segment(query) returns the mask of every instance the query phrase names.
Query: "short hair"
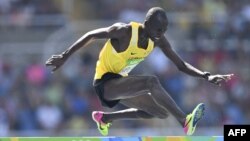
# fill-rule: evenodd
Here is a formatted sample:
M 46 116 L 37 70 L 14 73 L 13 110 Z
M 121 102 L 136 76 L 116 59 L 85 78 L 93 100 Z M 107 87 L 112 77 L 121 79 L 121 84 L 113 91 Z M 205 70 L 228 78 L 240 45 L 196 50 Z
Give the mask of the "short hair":
M 165 10 L 159 7 L 154 7 L 150 9 L 149 9 L 146 15 L 146 19 L 145 20 L 147 21 L 153 18 L 158 17 L 164 18 L 167 19 L 167 16 Z

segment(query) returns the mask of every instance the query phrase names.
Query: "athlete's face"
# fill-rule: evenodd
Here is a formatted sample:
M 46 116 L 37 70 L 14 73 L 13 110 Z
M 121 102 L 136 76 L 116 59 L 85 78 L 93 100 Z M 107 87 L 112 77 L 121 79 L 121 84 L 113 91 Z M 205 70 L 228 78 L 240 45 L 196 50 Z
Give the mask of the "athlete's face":
M 160 17 L 156 17 L 151 19 L 147 21 L 146 20 L 145 26 L 146 32 L 147 30 L 148 36 L 149 36 L 151 40 L 155 41 L 159 40 L 163 35 L 164 37 L 164 33 L 166 32 L 168 24 L 168 20 L 165 18 Z

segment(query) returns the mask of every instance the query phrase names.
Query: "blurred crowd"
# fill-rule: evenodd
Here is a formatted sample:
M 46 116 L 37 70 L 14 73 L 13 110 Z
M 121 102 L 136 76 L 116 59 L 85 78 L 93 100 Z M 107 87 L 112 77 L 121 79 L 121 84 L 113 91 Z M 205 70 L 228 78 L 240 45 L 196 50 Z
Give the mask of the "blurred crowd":
M 49 0 L 0 0 L 0 17 L 1 21 L 0 22 L 0 28 L 1 26 L 1 25 L 10 26 L 19 26 L 23 27 L 38 24 L 37 22 L 43 23 L 43 20 L 47 21 L 45 19 L 37 19 L 37 15 L 38 17 L 43 18 L 43 16 L 48 16 L 60 14 L 60 11 L 58 7 L 53 1 Z
M 200 122 L 200 126 L 208 127 L 221 126 L 228 123 L 237 124 L 250 124 L 250 118 L 249 102 L 250 98 L 250 31 L 250 2 L 246 0 L 234 1 L 236 0 L 171 0 L 167 1 L 161 0 L 156 1 L 148 0 L 141 2 L 141 0 L 128 0 L 124 1 L 110 0 L 84 0 L 86 1 L 75 1 L 86 9 L 77 10 L 78 14 L 82 12 L 86 17 L 80 17 L 81 20 L 95 19 L 98 20 L 118 20 L 126 22 L 133 20 L 142 22 L 146 12 L 151 6 L 160 6 L 166 9 L 170 19 L 169 30 L 167 34 L 173 47 L 183 59 L 201 70 L 222 74 L 231 73 L 235 74 L 231 80 L 219 87 L 209 83 L 201 79 L 194 78 L 180 72 L 177 69 L 157 48 L 144 63 L 138 66 L 131 74 L 150 74 L 158 76 L 163 86 L 176 101 L 185 112 L 190 112 L 198 103 L 203 102 L 207 105 L 205 119 Z M 46 68 L 40 58 L 35 56 L 31 56 L 28 62 L 20 64 L 7 59 L 8 57 L 0 56 L 0 136 L 7 136 L 9 131 L 25 131 L 46 130 L 56 132 L 67 129 L 78 130 L 95 128 L 95 124 L 91 119 L 91 112 L 94 110 L 103 110 L 112 111 L 114 110 L 102 108 L 92 88 L 92 82 L 95 70 L 95 63 L 98 58 L 91 53 L 83 52 L 80 57 L 69 60 L 58 72 L 51 74 L 49 69 Z M 58 1 L 42 0 L 0 0 L 0 17 L 3 15 L 10 15 L 6 18 L 13 18 L 20 14 L 26 13 L 50 15 L 52 13 L 65 14 L 55 7 Z M 130 128 L 157 127 L 154 122 L 142 120 L 136 122 L 132 121 L 128 122 L 122 121 L 114 123 L 114 127 L 119 128 Z M 118 105 L 115 110 L 126 108 Z

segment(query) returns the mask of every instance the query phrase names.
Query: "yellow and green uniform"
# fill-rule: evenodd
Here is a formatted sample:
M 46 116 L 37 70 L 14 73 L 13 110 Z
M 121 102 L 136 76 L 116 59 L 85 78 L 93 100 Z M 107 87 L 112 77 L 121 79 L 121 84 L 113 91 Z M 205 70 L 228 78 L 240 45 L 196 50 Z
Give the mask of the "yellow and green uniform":
M 97 62 L 96 67 L 96 71 L 94 79 L 101 79 L 101 78 L 104 74 L 108 72 L 115 73 L 119 74 L 123 76 L 127 76 L 130 71 L 137 65 L 147 57 L 153 49 L 154 48 L 154 44 L 152 40 L 150 38 L 148 41 L 148 45 L 146 49 L 140 48 L 138 46 L 138 35 L 139 27 L 142 26 L 140 23 L 132 22 L 130 24 L 132 28 L 132 33 L 130 41 L 128 47 L 125 51 L 121 52 L 118 53 L 113 47 L 111 43 L 111 39 L 108 40 L 105 44 L 99 55 L 99 59 Z

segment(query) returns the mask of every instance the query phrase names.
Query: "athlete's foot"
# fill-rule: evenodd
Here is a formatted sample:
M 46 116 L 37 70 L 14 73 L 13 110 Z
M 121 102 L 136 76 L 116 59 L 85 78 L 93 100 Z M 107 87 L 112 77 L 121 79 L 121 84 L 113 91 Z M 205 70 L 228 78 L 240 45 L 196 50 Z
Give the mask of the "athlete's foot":
M 199 120 L 203 117 L 205 108 L 205 105 L 203 103 L 199 103 L 201 104 L 198 104 L 194 110 L 193 111 L 193 112 L 188 115 L 187 115 L 184 126 L 184 132 L 188 135 L 192 135 L 195 131 L 196 126 Z
M 105 123 L 102 121 L 103 113 L 104 112 L 98 111 L 93 111 L 92 114 L 92 119 L 96 122 L 98 129 L 101 134 L 105 136 L 108 135 L 108 131 L 110 126 L 111 126 L 111 123 Z

